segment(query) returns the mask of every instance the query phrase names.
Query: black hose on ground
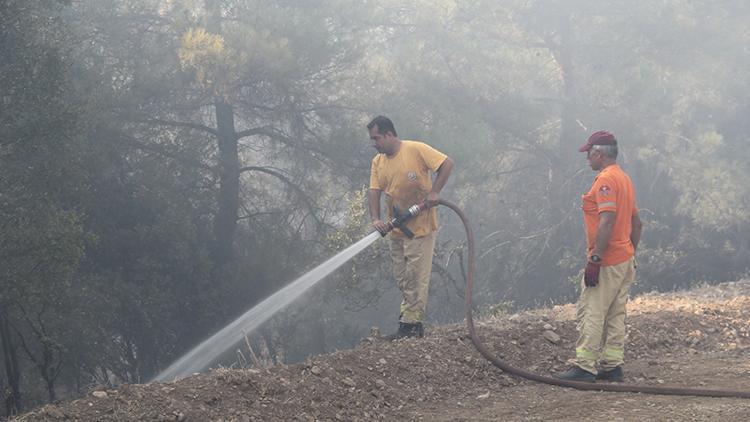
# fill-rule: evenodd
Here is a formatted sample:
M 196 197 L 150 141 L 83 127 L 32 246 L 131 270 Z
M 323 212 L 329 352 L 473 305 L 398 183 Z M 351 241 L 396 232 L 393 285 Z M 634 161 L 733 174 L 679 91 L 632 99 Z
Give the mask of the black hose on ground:
M 480 340 L 476 332 L 473 320 L 472 305 L 472 289 L 475 266 L 475 244 L 474 235 L 466 216 L 458 206 L 446 200 L 439 200 L 440 204 L 449 208 L 455 212 L 461 220 L 466 231 L 468 248 L 468 264 L 465 294 L 465 315 L 467 326 L 472 342 L 481 355 L 503 371 L 526 379 L 547 384 L 585 390 L 642 393 L 648 394 L 692 396 L 750 398 L 750 392 L 727 390 L 649 386 L 625 384 L 605 384 L 563 380 L 547 376 L 543 376 L 512 366 L 493 355 Z

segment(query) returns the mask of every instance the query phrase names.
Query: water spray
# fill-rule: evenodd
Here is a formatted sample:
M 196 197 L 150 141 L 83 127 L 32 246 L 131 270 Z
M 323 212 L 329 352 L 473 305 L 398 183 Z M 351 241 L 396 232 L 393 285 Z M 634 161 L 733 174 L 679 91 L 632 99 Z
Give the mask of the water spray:
M 320 281 L 374 242 L 380 237 L 397 228 L 411 238 L 415 235 L 405 226 L 407 222 L 428 207 L 424 204 L 411 206 L 403 215 L 394 207 L 394 216 L 387 225 L 388 229 L 384 232 L 374 231 L 367 236 L 337 254 L 262 301 L 216 333 L 192 349 L 160 373 L 150 381 L 165 382 L 172 381 L 204 370 L 220 356 L 278 312 L 293 302 Z

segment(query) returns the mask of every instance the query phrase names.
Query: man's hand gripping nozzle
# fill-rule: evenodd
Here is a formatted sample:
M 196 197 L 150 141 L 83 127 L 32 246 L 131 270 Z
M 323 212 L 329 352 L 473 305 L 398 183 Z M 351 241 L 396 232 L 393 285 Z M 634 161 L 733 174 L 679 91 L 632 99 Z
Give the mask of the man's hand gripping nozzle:
M 412 218 L 417 216 L 419 213 L 428 208 L 425 202 L 414 205 L 408 208 L 405 212 L 401 213 L 398 207 L 394 205 L 393 208 L 393 216 L 394 216 L 388 224 L 388 230 L 385 232 L 380 232 L 383 237 L 389 232 L 396 228 L 397 228 L 409 238 L 414 238 L 414 233 L 406 227 L 406 223 Z

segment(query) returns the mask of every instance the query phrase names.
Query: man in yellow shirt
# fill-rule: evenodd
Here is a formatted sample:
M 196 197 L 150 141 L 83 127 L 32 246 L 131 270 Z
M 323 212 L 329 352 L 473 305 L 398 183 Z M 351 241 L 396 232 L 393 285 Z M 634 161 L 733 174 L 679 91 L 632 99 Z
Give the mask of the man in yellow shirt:
M 439 202 L 439 193 L 447 181 L 454 165 L 453 160 L 441 152 L 422 142 L 399 139 L 392 121 L 385 116 L 377 116 L 367 126 L 371 142 L 378 153 L 372 160 L 369 195 L 369 208 L 373 227 L 381 233 L 388 232 L 388 224 L 381 219 L 380 209 L 381 193 L 385 191 L 388 217 L 388 221 L 394 217 L 393 210 L 403 213 L 412 205 L 426 203 L 429 208 L 407 222 L 405 227 L 415 235 L 411 239 L 399 229 L 394 229 L 390 235 L 390 247 L 394 276 L 403 296 L 400 309 L 398 337 L 422 337 L 424 333 L 423 322 L 425 315 L 437 227 L 437 211 L 434 207 Z M 436 173 L 435 182 L 431 180 L 430 172 Z

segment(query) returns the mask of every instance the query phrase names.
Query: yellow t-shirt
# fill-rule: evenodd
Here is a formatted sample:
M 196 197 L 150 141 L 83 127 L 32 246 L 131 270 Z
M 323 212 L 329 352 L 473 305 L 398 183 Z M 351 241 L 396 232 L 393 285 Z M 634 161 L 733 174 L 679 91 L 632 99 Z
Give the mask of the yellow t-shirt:
M 376 155 L 372 161 L 370 183 L 370 188 L 382 190 L 386 195 L 387 214 L 389 219 L 393 218 L 393 205 L 396 205 L 401 213 L 405 212 L 411 206 L 422 202 L 432 189 L 432 180 L 429 171 L 436 172 L 448 156 L 422 142 L 402 140 L 400 148 L 397 154 L 391 158 L 381 153 Z M 406 227 L 412 231 L 416 237 L 424 236 L 437 230 L 437 211 L 434 207 L 429 210 L 408 221 Z M 404 237 L 402 232 L 397 229 L 393 231 L 394 236 Z

